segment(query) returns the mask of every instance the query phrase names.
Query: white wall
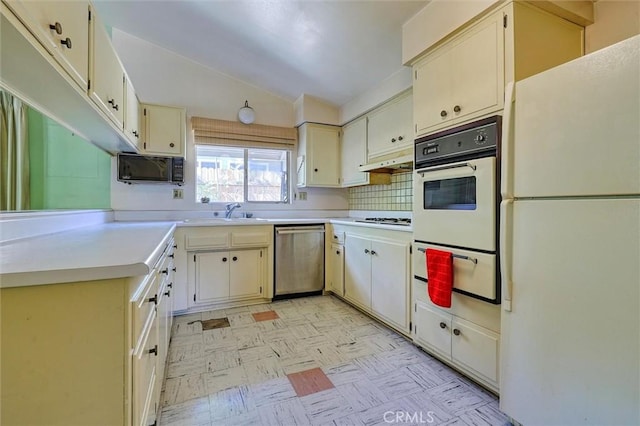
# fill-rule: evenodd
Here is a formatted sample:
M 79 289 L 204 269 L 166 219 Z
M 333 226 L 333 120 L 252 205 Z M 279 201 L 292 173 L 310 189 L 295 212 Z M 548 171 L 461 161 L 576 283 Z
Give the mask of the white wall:
M 188 117 L 199 116 L 227 120 L 237 120 L 237 112 L 247 99 L 256 113 L 256 123 L 287 127 L 293 127 L 295 123 L 293 103 L 256 87 L 206 67 L 162 48 L 113 28 L 113 44 L 135 88 L 141 102 L 180 106 L 186 108 Z M 206 211 L 223 209 L 223 204 L 203 205 L 195 202 L 195 169 L 193 160 L 195 156 L 192 133 L 187 122 L 187 142 L 185 175 L 184 198 L 173 200 L 172 194 L 174 186 L 158 184 L 127 185 L 116 181 L 115 158 L 112 167 L 111 207 L 115 210 L 199 210 Z M 340 189 L 307 188 L 307 201 L 296 201 L 290 205 L 270 205 L 248 204 L 242 208 L 246 211 L 273 210 L 312 210 L 316 209 L 331 210 L 348 210 L 347 191 Z
M 340 109 L 340 125 L 344 124 L 372 109 L 405 90 L 412 87 L 412 70 L 408 66 L 403 68 L 383 81 L 378 85 L 370 89 L 346 103 Z

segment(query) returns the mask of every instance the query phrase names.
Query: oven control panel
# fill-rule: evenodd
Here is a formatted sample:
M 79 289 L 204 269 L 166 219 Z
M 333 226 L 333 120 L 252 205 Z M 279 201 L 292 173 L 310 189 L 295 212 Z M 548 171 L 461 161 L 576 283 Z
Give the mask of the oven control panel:
M 480 157 L 485 155 L 496 155 L 499 133 L 499 124 L 496 116 L 491 119 L 486 119 L 451 131 L 416 139 L 415 148 L 415 168 L 447 162 L 452 162 L 457 158 Z

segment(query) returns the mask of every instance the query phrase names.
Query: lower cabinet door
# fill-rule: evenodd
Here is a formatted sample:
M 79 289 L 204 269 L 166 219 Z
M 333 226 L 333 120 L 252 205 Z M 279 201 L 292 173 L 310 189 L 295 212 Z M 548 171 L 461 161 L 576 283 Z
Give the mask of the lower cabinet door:
M 330 257 L 331 261 L 331 265 L 330 290 L 340 296 L 344 296 L 344 247 L 339 244 L 331 244 L 331 253 Z
M 264 250 L 238 250 L 229 253 L 230 259 L 229 292 L 229 297 L 250 297 L 248 296 L 259 297 L 262 293 L 262 262 L 264 254 Z
M 409 282 L 408 278 L 409 262 L 409 244 L 374 240 L 371 244 L 371 255 L 372 259 L 371 270 L 372 283 L 371 288 L 371 306 L 373 311 L 391 323 L 404 330 L 409 328 L 408 308 L 409 300 Z
M 229 266 L 232 262 L 230 252 L 203 252 L 195 255 L 195 303 L 209 303 L 229 298 L 229 280 L 230 268 Z
M 453 361 L 464 365 L 497 384 L 498 380 L 498 373 L 499 335 L 489 330 L 464 320 L 455 317 L 452 324 L 452 357 Z
M 139 341 L 134 349 L 132 371 L 133 375 L 132 384 L 133 398 L 132 396 L 133 426 L 145 426 L 151 424 L 155 421 L 157 405 L 159 400 L 156 385 L 156 381 L 158 353 L 158 338 L 157 319 L 154 312 L 152 321 L 147 327 L 140 342 Z
M 348 234 L 345 238 L 344 268 L 345 292 L 344 297 L 366 308 L 371 308 L 371 242 L 369 239 L 360 237 L 355 235 Z
M 423 342 L 436 349 L 447 356 L 451 356 L 451 334 L 452 316 L 447 314 L 441 313 L 420 302 L 415 302 L 417 303 L 415 315 L 415 328 L 414 330 L 417 340 Z

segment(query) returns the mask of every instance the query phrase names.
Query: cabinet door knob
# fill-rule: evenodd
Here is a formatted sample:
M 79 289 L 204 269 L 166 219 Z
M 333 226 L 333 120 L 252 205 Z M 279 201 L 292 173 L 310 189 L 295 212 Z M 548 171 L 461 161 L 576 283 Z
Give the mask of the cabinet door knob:
M 227 257 L 223 257 L 222 260 L 222 262 L 227 262 Z
M 396 138 L 392 138 L 391 141 L 393 143 L 397 142 L 396 141 Z
M 160 272 L 166 275 L 168 275 L 168 269 L 165 269 Z
M 62 40 L 61 39 L 61 44 L 66 46 L 69 49 L 73 48 L 72 47 L 72 43 L 71 39 L 67 37 L 66 39 Z
M 316 168 L 315 167 L 314 172 L 318 172 L 318 169 Z
M 235 255 L 232 259 L 234 262 L 238 260 L 238 259 Z
M 150 303 L 153 302 L 156 306 L 158 302 L 157 294 L 152 297 L 148 299 L 149 304 Z
M 172 271 L 175 272 L 176 272 L 176 267 L 172 268 Z
M 453 331 L 454 335 L 459 336 L 461 333 L 459 329 L 454 329 Z
M 166 295 L 164 296 L 170 297 L 170 290 L 169 290 L 163 294 Z
M 459 105 L 455 105 L 457 106 L 454 106 L 453 110 L 455 113 L 459 113 L 461 111 L 461 107 Z
M 150 354 L 155 354 L 153 355 L 158 356 L 158 346 L 156 345 L 155 344 L 154 348 L 151 349 L 147 352 Z
M 169 258 L 173 258 L 176 256 L 173 254 L 168 255 Z
M 337 249 L 336 254 L 339 255 L 340 253 L 339 249 L 338 251 Z
M 371 255 L 376 255 L 377 254 L 375 250 L 371 250 L 371 254 L 370 252 Z
M 404 139 L 403 136 L 399 136 L 398 139 L 398 141 L 402 141 Z
M 447 114 L 446 110 L 442 110 L 440 113 L 440 116 L 444 118 L 445 116 L 446 118 Z
M 447 327 L 445 323 L 444 322 L 440 322 L 439 325 L 441 329 L 445 329 Z
M 172 288 L 173 287 L 173 283 L 172 282 L 168 284 L 167 287 Z
M 172 149 L 175 145 L 173 142 L 169 144 L 169 145 Z
M 59 22 L 55 22 L 55 24 L 50 24 L 49 27 L 51 30 L 55 30 L 55 32 L 59 35 L 61 35 L 63 30 L 62 31 L 62 26 Z
M 370 252 L 368 249 L 364 249 L 364 253 L 367 254 L 371 253 Z

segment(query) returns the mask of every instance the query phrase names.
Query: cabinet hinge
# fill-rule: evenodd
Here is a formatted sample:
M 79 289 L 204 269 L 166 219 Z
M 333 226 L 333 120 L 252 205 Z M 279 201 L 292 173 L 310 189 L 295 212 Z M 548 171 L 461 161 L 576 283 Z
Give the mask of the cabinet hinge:
M 262 292 L 262 285 L 259 290 L 260 295 Z
M 506 15 L 503 15 L 503 27 L 506 28 L 507 28 L 507 20 L 508 15 L 504 14 Z
M 88 10 L 88 20 L 91 21 L 92 19 L 92 15 L 91 10 Z
M 417 70 L 415 70 L 414 73 L 414 79 L 417 80 Z
M 415 131 L 417 134 L 417 124 L 415 124 Z
M 260 258 L 262 258 L 262 254 L 263 254 L 261 249 L 260 252 Z
M 143 115 L 146 116 L 147 115 L 147 111 L 145 107 L 143 110 Z
M 146 143 L 147 142 L 143 143 L 143 147 L 146 151 Z M 194 262 L 195 260 L 195 255 L 194 257 Z
M 92 89 L 91 88 L 91 80 L 88 80 L 88 90 Z
M 414 312 L 417 312 L 417 303 L 415 303 L 414 306 Z
M 196 255 L 194 255 L 194 262 L 196 262 Z M 146 147 L 146 142 L 145 144 L 145 149 Z
M 409 327 L 410 330 L 412 330 L 412 322 L 410 322 Z
M 196 294 L 194 294 L 193 297 L 193 301 L 196 302 Z
M 410 245 L 409 249 L 410 247 L 410 254 L 412 254 L 412 245 Z
M 417 325 L 415 325 L 414 327 L 414 331 L 417 335 Z

